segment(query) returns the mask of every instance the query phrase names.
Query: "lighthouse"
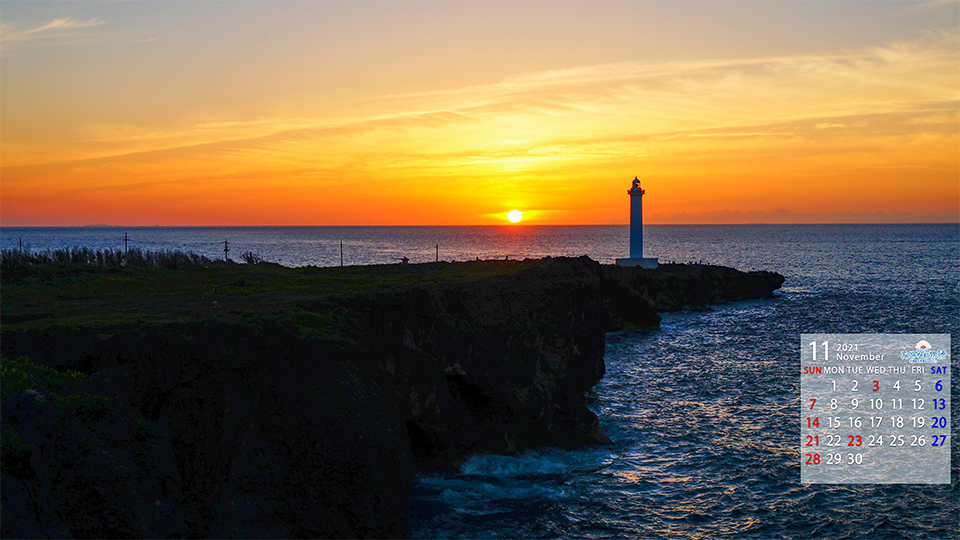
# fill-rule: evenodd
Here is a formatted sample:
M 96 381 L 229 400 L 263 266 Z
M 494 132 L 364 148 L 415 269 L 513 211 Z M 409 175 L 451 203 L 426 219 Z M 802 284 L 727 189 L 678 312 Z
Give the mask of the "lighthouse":
M 616 259 L 616 264 L 620 266 L 640 266 L 644 268 L 654 269 L 658 267 L 658 258 L 643 258 L 643 231 L 642 208 L 642 197 L 645 192 L 640 186 L 640 181 L 636 176 L 631 187 L 627 192 L 630 197 L 630 258 Z

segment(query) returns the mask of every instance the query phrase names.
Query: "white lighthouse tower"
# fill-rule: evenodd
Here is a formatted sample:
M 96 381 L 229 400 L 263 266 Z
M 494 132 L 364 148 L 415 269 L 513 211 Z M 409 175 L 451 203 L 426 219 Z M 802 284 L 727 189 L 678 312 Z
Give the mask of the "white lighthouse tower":
M 620 266 L 640 266 L 644 268 L 653 269 L 658 267 L 658 258 L 643 258 L 643 231 L 642 208 L 642 200 L 645 190 L 641 189 L 638 177 L 635 177 L 632 183 L 632 187 L 627 192 L 630 197 L 630 215 L 631 219 L 630 224 L 630 257 L 626 258 L 616 259 L 616 264 Z

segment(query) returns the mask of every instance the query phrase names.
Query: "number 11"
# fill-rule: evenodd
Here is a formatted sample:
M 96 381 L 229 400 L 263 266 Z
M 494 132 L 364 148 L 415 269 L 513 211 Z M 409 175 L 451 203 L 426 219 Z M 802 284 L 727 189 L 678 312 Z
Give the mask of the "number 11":
M 812 349 L 813 357 L 813 361 L 816 362 L 817 350 L 816 341 L 811 341 L 810 344 Z M 828 350 L 828 341 L 823 341 L 822 345 L 824 349 L 824 359 L 826 360 L 828 357 L 829 348 Z

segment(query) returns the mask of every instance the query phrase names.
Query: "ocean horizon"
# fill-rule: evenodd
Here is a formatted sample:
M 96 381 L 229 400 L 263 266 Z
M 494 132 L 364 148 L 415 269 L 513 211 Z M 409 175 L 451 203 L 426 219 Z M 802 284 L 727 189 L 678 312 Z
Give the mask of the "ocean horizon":
M 244 252 L 257 253 L 267 261 L 293 267 L 386 264 L 398 263 L 404 256 L 412 263 L 485 259 L 514 259 L 585 255 L 604 264 L 610 264 L 629 253 L 629 225 L 503 225 L 415 226 L 411 225 L 291 226 L 154 226 L 0 227 L 0 248 L 39 251 L 77 247 L 97 249 L 122 249 L 127 246 L 144 250 L 180 250 L 223 259 L 226 240 L 230 258 L 237 261 Z M 910 224 L 784 224 L 644 225 L 644 251 L 646 257 L 657 257 L 663 262 L 699 262 L 734 266 L 745 263 L 735 252 L 749 249 L 762 237 L 783 241 L 795 241 L 810 235 L 823 241 L 838 241 L 849 233 L 880 237 L 903 234 L 907 238 L 920 238 L 916 231 L 960 229 L 960 223 Z M 773 269 L 751 262 L 745 270 Z

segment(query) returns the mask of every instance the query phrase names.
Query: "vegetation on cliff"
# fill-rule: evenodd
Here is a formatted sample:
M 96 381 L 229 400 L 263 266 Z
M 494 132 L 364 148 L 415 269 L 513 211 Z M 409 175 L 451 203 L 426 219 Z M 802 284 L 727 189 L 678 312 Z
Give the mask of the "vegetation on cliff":
M 389 288 L 438 285 L 506 276 L 541 266 L 545 260 L 448 262 L 408 265 L 392 265 L 290 268 L 271 263 L 245 264 L 210 260 L 198 255 L 175 252 L 133 252 L 130 264 L 118 264 L 125 256 L 118 250 L 113 254 L 77 248 L 22 256 L 15 251 L 4 250 L 0 259 L 0 277 L 3 289 L 3 301 L 0 305 L 0 319 L 4 325 L 39 328 L 53 324 L 83 327 L 98 327 L 129 323 L 151 323 L 184 322 L 214 319 L 235 321 L 249 316 L 284 315 L 297 308 L 307 294 L 311 297 L 363 293 Z

